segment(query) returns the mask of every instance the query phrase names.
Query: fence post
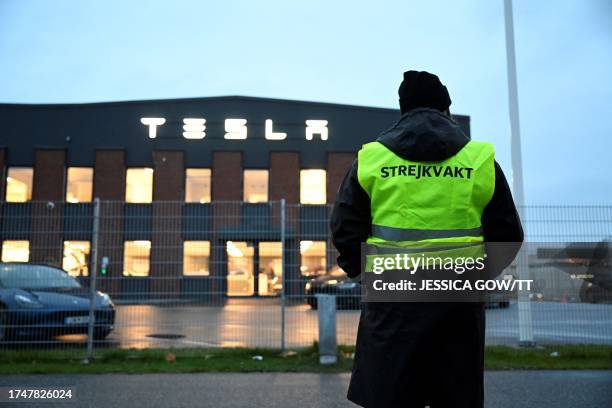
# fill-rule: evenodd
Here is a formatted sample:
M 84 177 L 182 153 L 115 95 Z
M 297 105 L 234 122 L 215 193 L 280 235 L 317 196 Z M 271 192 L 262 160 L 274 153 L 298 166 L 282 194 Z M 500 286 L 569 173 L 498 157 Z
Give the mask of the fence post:
M 320 364 L 335 364 L 337 361 L 337 347 L 336 324 L 336 298 L 334 295 L 324 294 L 317 294 L 318 319 L 319 333 L 319 360 Z
M 281 297 L 280 301 L 281 305 L 281 351 L 285 351 L 285 304 L 286 272 L 286 258 L 285 254 L 286 234 L 286 219 L 285 206 L 286 202 L 283 197 L 280 201 L 280 217 L 281 251 L 282 278 L 281 281 Z
M 519 345 L 525 347 L 531 347 L 535 346 L 535 343 L 533 335 L 533 329 L 532 312 L 529 294 L 525 291 L 519 290 L 517 295 L 518 305 Z M 524 280 L 532 279 L 529 269 L 529 265 L 528 252 L 529 246 L 524 244 L 520 250 L 517 259 L 517 274 L 519 279 Z M 525 213 L 521 210 L 521 215 Z
M 96 293 L 96 280 L 98 261 L 98 244 L 99 232 L 100 210 L 100 202 L 99 198 L 95 198 L 93 202 L 93 225 L 92 230 L 91 261 L 91 267 L 89 273 L 90 300 L 88 326 L 88 334 L 86 356 L 82 363 L 89 363 L 93 356 L 93 346 L 95 321 Z

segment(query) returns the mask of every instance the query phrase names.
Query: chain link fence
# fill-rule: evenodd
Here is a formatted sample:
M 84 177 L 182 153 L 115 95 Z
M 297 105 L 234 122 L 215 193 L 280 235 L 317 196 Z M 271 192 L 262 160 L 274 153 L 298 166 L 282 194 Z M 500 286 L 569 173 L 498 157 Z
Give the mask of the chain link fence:
M 31 202 L 25 203 L 0 203 L 0 233 L 2 238 L 0 276 L 0 350 L 68 349 L 90 354 L 102 348 L 229 347 L 295 348 L 311 345 L 318 337 L 317 293 L 335 293 L 337 302 L 337 337 L 340 344 L 354 344 L 359 319 L 360 287 L 345 279 L 335 262 L 337 254 L 330 241 L 328 222 L 332 206 L 287 204 L 283 201 L 262 203 L 226 202 L 200 203 L 162 202 L 139 204 L 96 200 L 92 203 Z M 612 232 L 612 207 L 533 206 L 522 209 L 527 241 L 538 242 L 529 253 L 530 270 L 538 285 L 530 302 L 534 341 L 542 343 L 612 344 L 612 302 L 609 243 Z M 519 315 L 516 299 L 491 305 L 487 312 L 487 344 L 517 344 L 519 337 Z M 575 278 L 578 273 L 593 271 L 586 256 L 572 250 L 580 241 L 605 254 L 594 276 Z M 45 265 L 65 270 L 67 274 Z

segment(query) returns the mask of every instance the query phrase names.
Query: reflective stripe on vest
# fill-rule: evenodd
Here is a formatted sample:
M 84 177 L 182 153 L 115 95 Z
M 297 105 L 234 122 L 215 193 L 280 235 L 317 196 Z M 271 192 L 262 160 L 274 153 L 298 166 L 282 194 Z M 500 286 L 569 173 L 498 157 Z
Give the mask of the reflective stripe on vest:
M 449 238 L 469 236 L 482 236 L 482 228 L 478 227 L 469 229 L 428 230 L 418 229 L 406 229 L 390 227 L 378 225 L 372 225 L 372 235 L 387 241 L 410 241 L 445 238 Z
M 399 244 L 404 247 L 428 243 L 459 242 L 483 242 L 481 217 L 485 207 L 492 197 L 495 183 L 494 154 L 493 146 L 489 143 L 470 141 L 455 155 L 445 160 L 437 162 L 414 162 L 400 157 L 379 142 L 369 143 L 363 146 L 358 155 L 358 181 L 371 199 L 372 233 L 368 243 L 395 246 Z

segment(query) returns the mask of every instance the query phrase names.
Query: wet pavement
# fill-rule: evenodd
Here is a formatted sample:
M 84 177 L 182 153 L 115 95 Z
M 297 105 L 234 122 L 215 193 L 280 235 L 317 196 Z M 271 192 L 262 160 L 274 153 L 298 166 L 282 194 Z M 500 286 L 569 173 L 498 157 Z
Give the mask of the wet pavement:
M 205 306 L 117 305 L 116 329 L 102 342 L 96 342 L 96 347 L 124 348 L 177 347 L 218 347 L 222 346 L 261 347 L 281 347 L 281 308 L 278 299 L 232 299 L 223 306 Z M 544 344 L 564 343 L 575 344 L 612 344 L 612 305 L 541 302 L 532 302 L 534 335 L 536 342 Z M 285 321 L 285 341 L 287 347 L 301 347 L 311 345 L 318 335 L 317 311 L 304 304 L 286 306 Z M 518 337 L 518 315 L 516 303 L 511 303 L 509 308 L 487 308 L 487 344 L 516 344 Z M 337 334 L 339 344 L 354 344 L 359 316 L 357 310 L 338 310 L 337 315 Z M 63 347 L 69 344 L 84 344 L 86 336 L 62 336 L 58 341 L 40 343 L 41 347 Z

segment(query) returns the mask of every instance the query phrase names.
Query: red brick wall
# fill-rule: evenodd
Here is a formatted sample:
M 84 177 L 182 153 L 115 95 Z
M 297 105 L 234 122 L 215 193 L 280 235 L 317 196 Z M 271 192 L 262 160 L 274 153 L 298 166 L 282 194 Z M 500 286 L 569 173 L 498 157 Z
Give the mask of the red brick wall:
M 64 201 L 65 181 L 66 174 L 65 167 L 65 150 L 35 150 L 35 159 L 32 197 L 33 201 L 40 200 Z
M 351 166 L 356 156 L 354 153 L 328 153 L 327 160 L 327 202 L 332 203 L 335 201 L 338 189 L 345 175 Z
M 2 210 L 1 203 L 3 203 L 5 199 L 6 170 L 6 148 L 0 148 L 0 217 L 1 217 L 3 212 Z M 0 245 L 0 255 L 2 250 Z M 0 222 L 2 221 L 0 218 Z
M 95 156 L 94 184 L 93 189 L 93 196 L 105 200 L 116 200 L 123 201 L 125 198 L 125 177 L 126 173 L 125 158 L 125 152 L 122 150 L 97 150 Z
M 63 226 L 63 207 L 65 179 L 65 153 L 64 149 L 50 150 L 35 150 L 35 158 L 32 195 L 33 201 L 41 201 L 33 203 L 32 212 L 32 219 L 30 239 L 30 261 L 37 263 L 42 263 L 61 267 L 63 252 L 62 230 Z M 48 206 L 47 201 L 54 201 L 54 206 Z
M 299 203 L 300 197 L 300 190 L 299 186 L 300 174 L 300 160 L 298 152 L 271 152 L 270 159 L 269 200 L 276 201 L 285 198 L 288 203 Z
M 107 276 L 99 278 L 98 285 L 101 290 L 113 295 L 120 291 L 120 283 L 123 271 L 123 248 L 124 244 L 123 223 L 123 202 L 125 198 L 125 179 L 126 175 L 125 154 L 124 150 L 97 150 L 95 156 L 93 196 L 101 200 L 100 213 L 99 257 L 108 256 L 110 260 Z
M 242 190 L 242 152 L 235 152 L 218 151 L 213 153 L 212 180 L 212 207 L 213 211 L 212 228 L 214 232 L 211 238 L 211 252 L 209 260 L 211 268 L 211 291 L 222 293 L 227 290 L 225 277 L 227 273 L 227 268 L 224 263 L 224 252 L 223 247 L 226 243 L 215 233 L 225 228 L 236 228 L 240 226 L 241 206 L 239 202 L 243 199 Z M 228 200 L 237 201 L 233 203 L 220 203 L 214 201 L 226 201 Z
M 152 216 L 152 239 L 150 276 L 154 278 L 151 284 L 152 295 L 156 298 L 176 298 L 180 292 L 180 282 L 177 278 L 182 275 L 183 252 L 182 227 L 182 212 L 185 187 L 184 155 L 182 151 L 154 151 L 153 156 L 154 170 Z
M 233 200 L 242 201 L 242 152 L 227 152 L 219 151 L 213 153 L 212 182 L 212 201 L 229 200 Z
M 4 201 L 6 197 L 5 196 L 6 173 L 6 149 L 4 148 L 0 148 L 0 201 Z
M 185 197 L 185 179 L 184 156 L 183 151 L 155 151 L 153 154 L 154 172 L 153 191 L 153 200 L 166 201 L 183 201 Z

